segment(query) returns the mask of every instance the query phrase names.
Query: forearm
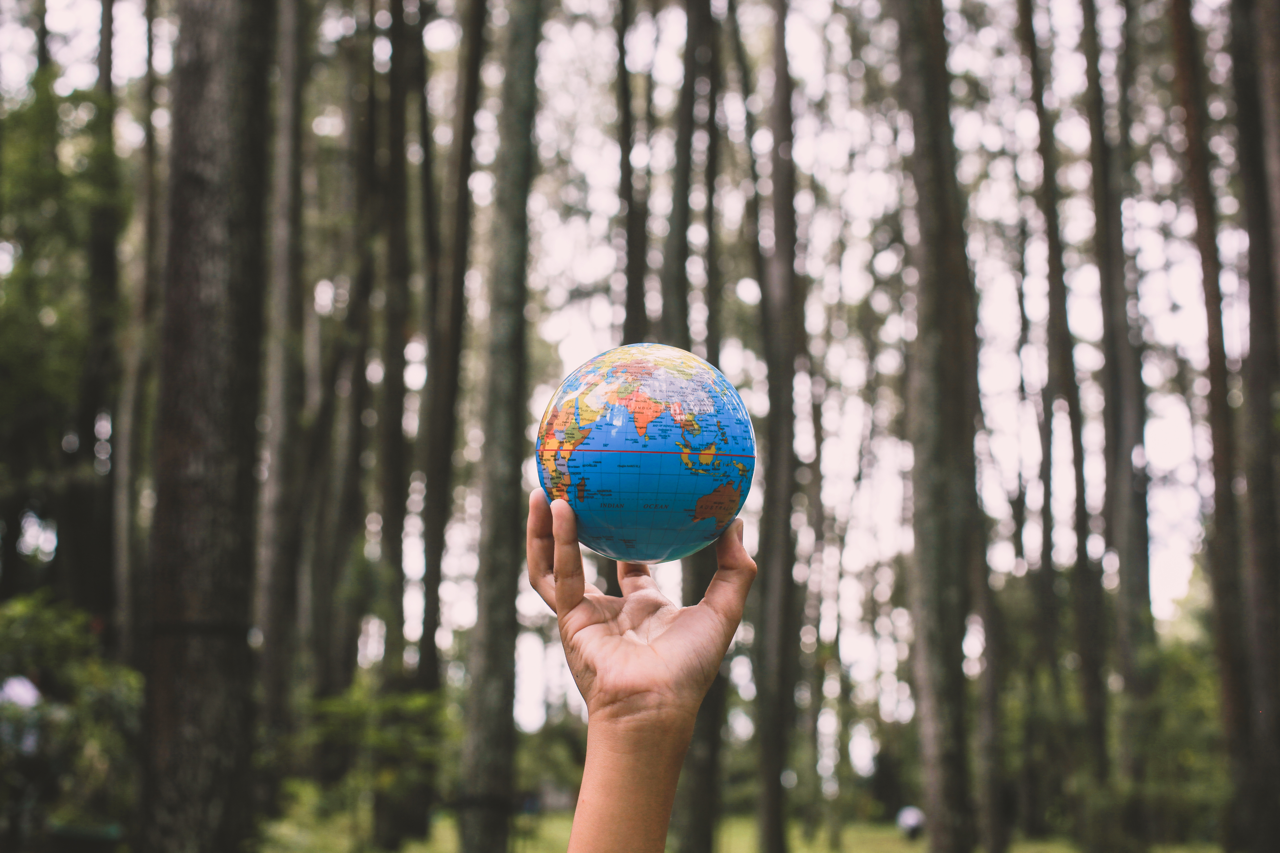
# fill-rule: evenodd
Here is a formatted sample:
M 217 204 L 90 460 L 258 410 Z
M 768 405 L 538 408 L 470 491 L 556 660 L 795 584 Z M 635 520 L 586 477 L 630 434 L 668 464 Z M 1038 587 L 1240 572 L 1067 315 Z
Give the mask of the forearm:
M 587 754 L 582 784 L 574 817 L 568 853 L 661 853 L 664 849 L 680 769 L 692 735 L 693 717 L 683 715 L 674 719 L 597 720 L 589 723 Z

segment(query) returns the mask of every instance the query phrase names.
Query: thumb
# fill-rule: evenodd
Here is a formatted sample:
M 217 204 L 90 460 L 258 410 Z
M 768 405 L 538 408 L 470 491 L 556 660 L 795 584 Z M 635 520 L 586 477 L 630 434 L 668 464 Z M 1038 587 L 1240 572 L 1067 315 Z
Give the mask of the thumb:
M 757 566 L 747 553 L 742 542 L 744 523 L 741 519 L 736 519 L 717 541 L 716 550 L 718 568 L 707 590 L 703 603 L 736 628 L 742 617 L 748 593 L 757 574 Z

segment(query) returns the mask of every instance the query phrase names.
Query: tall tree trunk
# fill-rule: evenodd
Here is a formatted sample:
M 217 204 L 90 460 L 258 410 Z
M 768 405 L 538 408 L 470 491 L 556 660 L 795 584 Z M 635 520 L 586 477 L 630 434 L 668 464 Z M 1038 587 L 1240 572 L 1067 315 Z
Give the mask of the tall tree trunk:
M 754 152 L 751 146 L 756 130 L 754 114 L 747 107 L 744 111 L 745 135 L 745 152 L 752 191 L 748 194 L 743 222 L 744 234 L 743 241 L 752 255 L 752 271 L 763 288 L 767 275 L 765 259 L 759 239 L 761 203 L 759 187 L 760 178 Z M 750 98 L 754 90 L 754 77 L 746 50 L 737 9 L 737 0 L 728 0 L 728 20 L 730 24 L 735 63 L 738 73 L 741 95 L 745 104 Z
M 423 689 L 434 689 L 440 682 L 438 657 L 434 650 L 434 637 L 439 624 L 439 594 L 445 530 L 452 510 L 452 463 L 456 432 L 456 408 L 460 378 L 460 365 L 466 315 L 465 279 L 468 267 L 471 230 L 471 195 L 468 183 L 473 167 L 473 143 L 475 135 L 475 115 L 479 102 L 487 7 L 487 0 L 467 0 L 459 65 L 458 92 L 449 176 L 451 197 L 444 202 L 450 210 L 447 269 L 434 305 L 429 343 L 427 383 L 420 411 L 419 449 L 426 478 L 424 505 L 424 585 L 425 597 L 423 643 L 432 652 L 421 657 L 417 675 Z
M 1256 766 L 1252 790 L 1256 800 L 1252 850 L 1260 852 L 1280 837 L 1280 600 L 1280 517 L 1277 510 L 1275 396 L 1280 389 L 1276 349 L 1268 344 L 1277 338 L 1271 211 L 1269 207 L 1254 26 L 1254 0 L 1233 0 L 1231 43 L 1241 184 L 1249 241 L 1248 260 L 1250 349 L 1245 368 L 1245 470 L 1247 477 L 1247 557 L 1244 568 L 1251 663 L 1254 735 L 1252 750 Z
M 663 304 L 661 337 L 664 343 L 687 350 L 691 347 L 688 319 L 688 279 L 686 267 L 689 256 L 688 231 L 690 223 L 690 197 L 693 169 L 693 138 L 695 127 L 696 84 L 705 64 L 705 35 L 710 17 L 708 0 L 686 0 L 686 40 L 684 52 L 684 75 L 676 112 L 676 157 L 673 175 L 672 204 L 660 278 Z
M 142 799 L 141 846 L 144 851 L 223 851 L 238 848 L 252 834 L 251 793 L 251 660 L 246 639 L 250 619 L 257 482 L 254 476 L 260 352 L 262 339 L 267 87 L 275 3 L 180 0 L 175 10 L 184 24 L 174 51 L 170 221 L 156 449 L 157 499 L 152 545 L 155 576 L 154 632 L 145 708 L 149 734 Z
M 977 819 L 980 844 L 987 853 L 1003 853 L 1009 848 L 1009 829 L 1004 800 L 1005 775 L 1003 741 L 1003 722 L 1001 710 L 1005 660 L 1005 629 L 1001 609 L 991 586 L 984 541 L 975 537 L 973 580 L 976 611 L 982 620 L 985 640 L 983 655 L 984 667 L 979 680 L 980 696 L 977 731 L 976 767 L 978 812 Z
M 672 825 L 676 832 L 678 853 L 709 853 L 714 849 L 715 833 L 721 813 L 720 780 L 721 734 L 725 718 L 729 682 L 723 672 L 717 674 L 698 712 L 691 742 L 684 762 Z M 718 367 L 720 355 L 720 325 L 722 284 L 718 260 L 718 240 L 716 228 L 715 186 L 719 165 L 719 131 L 716 118 L 720 84 L 720 27 L 708 14 L 708 42 L 710 49 L 707 131 L 709 135 L 704 174 L 704 184 L 707 196 L 706 223 L 708 235 L 705 256 L 707 280 L 704 295 L 707 313 L 706 359 Z M 714 548 L 707 547 L 683 561 L 683 602 L 691 605 L 701 600 L 717 568 Z
M 537 105 L 537 48 L 541 38 L 542 0 L 516 0 L 510 4 L 501 113 L 499 119 L 500 148 L 495 167 L 497 189 L 493 239 L 495 250 L 492 273 L 486 438 L 481 545 L 477 578 L 478 619 L 471 636 L 469 667 L 472 683 L 469 720 L 461 764 L 466 806 L 459 813 L 461 848 L 464 853 L 489 853 L 508 849 L 510 812 L 513 804 L 515 647 L 519 627 L 516 617 L 517 580 L 522 551 L 522 461 L 525 455 L 527 421 L 525 304 L 529 237 L 527 206 L 535 165 L 533 129 Z
M 1227 851 L 1247 849 L 1249 839 L 1256 837 L 1252 789 L 1253 756 L 1250 741 L 1252 706 L 1245 632 L 1245 614 L 1241 588 L 1240 529 L 1237 498 L 1232 487 L 1236 471 L 1236 447 L 1232 413 L 1227 400 L 1229 375 L 1225 354 L 1220 283 L 1221 263 L 1218 256 L 1216 202 L 1210 177 L 1207 110 L 1203 82 L 1203 53 L 1191 15 L 1190 0 L 1171 0 L 1169 13 L 1175 54 L 1175 78 L 1178 100 L 1185 113 L 1184 126 L 1186 135 L 1185 174 L 1196 217 L 1195 241 L 1200 255 L 1208 329 L 1208 416 L 1213 448 L 1214 507 L 1207 539 L 1207 553 L 1213 601 L 1214 638 L 1221 683 L 1221 708 L 1229 758 L 1232 798 L 1224 845 Z
M 647 210 L 637 199 L 634 170 L 631 161 L 634 146 L 635 126 L 632 105 L 633 90 L 627 64 L 626 37 L 632 17 L 631 0 L 619 0 L 615 25 L 617 57 L 615 76 L 615 90 L 618 114 L 617 131 L 620 155 L 619 199 L 624 223 L 625 245 L 622 258 L 622 270 L 625 280 L 622 345 L 643 342 L 648 330 L 645 296 Z M 601 558 L 598 562 L 598 584 L 606 595 L 621 596 L 617 562 Z
M 641 342 L 646 337 L 648 322 L 645 304 L 647 206 L 637 197 L 634 170 L 631 162 L 635 130 L 632 108 L 632 84 L 627 66 L 626 36 L 632 17 L 631 0 L 619 0 L 616 26 L 618 55 L 615 81 L 618 115 L 617 131 L 620 150 L 620 173 L 619 194 L 625 223 L 626 245 L 624 256 L 624 270 L 626 282 L 622 344 Z
M 964 708 L 966 691 L 961 649 L 968 609 L 967 590 L 976 518 L 976 466 L 974 450 L 976 391 L 968 391 L 977 378 L 976 299 L 965 247 L 964 204 L 955 176 L 956 156 L 949 113 L 950 80 L 941 0 L 918 4 L 900 1 L 897 6 L 902 73 L 901 95 L 911 117 L 916 145 L 909 165 L 918 200 L 916 208 L 920 226 L 917 301 L 918 333 L 912 350 L 907 429 L 914 448 L 913 483 L 915 548 L 910 589 L 916 637 L 912 654 L 925 774 L 925 809 L 930 848 L 935 853 L 961 853 L 973 847 L 968 789 L 967 740 Z
M 1254 13 L 1260 106 L 1261 134 L 1264 154 L 1271 225 L 1272 270 L 1280 277 L 1280 4 L 1264 0 L 1255 4 Z M 1273 299 L 1277 327 L 1280 327 L 1280 298 Z M 1280 338 L 1274 338 L 1275 345 L 1280 355 Z
M 58 562 L 65 596 L 109 626 L 115 614 L 113 523 L 114 474 L 110 457 L 120 370 L 116 339 L 119 308 L 117 241 L 121 226 L 119 170 L 114 141 L 115 95 L 111 80 L 114 0 L 103 0 L 97 62 L 98 76 L 93 95 L 95 112 L 89 128 L 93 142 L 87 171 L 91 193 L 88 213 L 87 340 L 79 382 L 75 427 L 80 443 L 72 458 L 78 472 L 69 484 L 60 513 Z M 110 644 L 119 648 L 120 637 L 108 635 Z
M 276 64 L 278 70 L 270 225 L 271 236 L 265 366 L 265 412 L 268 423 L 265 439 L 268 473 L 260 494 L 256 621 L 263 633 L 260 663 L 263 695 L 264 763 L 262 803 L 269 814 L 278 811 L 279 784 L 290 769 L 289 735 L 293 722 L 290 704 L 298 626 L 297 618 L 298 572 L 302 540 L 301 525 L 288 523 L 297 514 L 302 495 L 302 422 L 304 403 L 304 382 L 302 358 L 302 194 L 301 179 L 302 103 L 307 64 L 306 57 L 309 13 L 306 0 L 279 0 Z
M 786 799 L 780 778 L 786 767 L 795 707 L 790 688 L 798 651 L 795 618 L 796 585 L 793 580 L 794 544 L 790 519 L 795 468 L 793 390 L 799 344 L 797 339 L 800 311 L 796 273 L 795 167 L 792 158 L 792 86 L 786 49 L 787 0 L 774 0 L 774 60 L 775 80 L 771 121 L 773 136 L 772 168 L 775 247 L 768 264 L 761 307 L 769 388 L 766 454 L 766 488 L 759 558 L 763 586 L 757 708 L 760 751 L 760 789 L 758 806 L 759 844 L 760 853 L 786 853 Z
M 379 444 L 378 466 L 382 524 L 382 557 L 388 571 L 387 582 L 388 597 L 384 604 L 388 624 L 387 655 L 383 663 L 383 677 L 397 682 L 403 667 L 403 535 L 409 472 L 408 449 L 403 430 L 405 349 L 410 319 L 408 281 L 410 270 L 407 224 L 407 163 L 405 153 L 406 103 L 411 63 L 402 2 L 391 2 L 389 36 L 393 48 L 388 79 L 386 162 L 382 227 L 386 235 L 386 264 L 384 286 L 382 360 L 384 369 L 380 410 L 378 420 Z
M 155 106 L 154 27 L 156 0 L 144 0 L 146 67 L 142 86 L 144 142 L 139 194 L 142 211 L 142 276 L 132 300 L 130 318 L 123 348 L 123 374 L 115 428 L 113 500 L 112 508 L 115 585 L 115 629 L 120 660 L 128 665 L 141 666 L 139 616 L 145 616 L 142 599 L 146 568 L 135 519 L 142 429 L 153 357 L 159 281 L 157 258 L 159 211 L 157 185 L 157 157 L 153 114 Z
M 1082 35 L 1087 71 L 1086 111 L 1091 133 L 1092 200 L 1095 213 L 1094 252 L 1099 273 L 1103 315 L 1106 470 L 1106 505 L 1104 509 L 1108 544 L 1118 558 L 1120 585 L 1117 600 L 1117 652 L 1125 689 L 1121 697 L 1120 780 L 1124 788 L 1124 830 L 1144 846 L 1152 836 L 1146 806 L 1146 764 L 1153 748 L 1156 638 L 1151 610 L 1146 466 L 1135 460 L 1135 451 L 1142 445 L 1146 418 L 1145 389 L 1141 376 L 1140 333 L 1129 321 L 1130 294 L 1127 281 L 1121 206 L 1130 155 L 1129 94 L 1136 64 L 1129 52 L 1137 47 L 1133 4 L 1127 0 L 1118 72 L 1120 128 L 1118 148 L 1113 151 L 1106 137 L 1105 101 L 1102 89 L 1096 2 L 1082 0 L 1084 26 Z
M 307 434 L 308 505 L 307 528 L 316 540 L 310 563 L 310 612 L 304 633 L 311 670 L 312 699 L 323 700 L 339 695 L 350 682 L 344 647 L 354 642 L 342 599 L 342 572 L 352 560 L 352 545 L 364 527 L 361 455 L 364 442 L 361 420 L 369 392 L 366 376 L 366 355 L 370 339 L 370 298 L 374 283 L 374 242 L 377 224 L 376 195 L 376 103 L 373 70 L 364 41 L 358 40 L 347 58 L 347 66 L 362 85 L 353 88 L 349 114 L 356 232 L 353 242 L 356 267 L 341 332 L 323 372 L 321 405 Z M 321 743 L 312 760 L 319 779 L 326 784 L 338 781 L 349 766 L 350 755 L 345 750 Z
M 1052 462 L 1051 437 L 1047 424 L 1045 397 L 1030 398 L 1027 392 L 1025 364 L 1020 371 L 1019 400 L 1023 405 L 1031 398 L 1036 412 L 1041 452 L 1041 462 L 1038 478 L 1042 486 L 1040 519 L 1042 534 L 1038 566 L 1030 572 L 1028 580 L 1032 593 L 1034 618 L 1032 622 L 1033 652 L 1025 668 L 1028 709 L 1024 719 L 1022 746 L 1022 770 L 1019 794 L 1019 825 L 1024 835 L 1030 838 L 1042 838 L 1048 835 L 1047 805 L 1060 789 L 1065 769 L 1058 766 L 1061 752 L 1058 748 L 1060 726 L 1056 725 L 1064 705 L 1058 653 L 1059 607 L 1050 531 L 1053 527 L 1051 466 Z M 1026 276 L 1027 224 L 1024 218 L 1019 224 L 1019 256 L 1018 293 L 1020 317 L 1019 353 L 1025 352 L 1030 338 L 1030 322 L 1026 312 L 1024 284 Z M 1026 486 L 1020 477 L 1019 492 L 1013 506 L 1015 529 L 1014 547 L 1019 556 L 1026 559 L 1023 540 L 1026 518 Z
M 423 158 L 420 168 L 420 200 L 423 237 L 424 295 L 421 328 L 431 351 L 432 327 L 439 305 L 443 259 L 440 221 L 435 180 L 435 145 L 432 133 L 428 86 L 430 78 L 430 59 L 420 32 L 414 36 L 415 50 L 419 52 L 418 78 L 415 82 L 418 92 L 418 126 Z M 424 630 L 419 645 L 419 659 L 416 682 L 420 690 L 435 691 L 440 687 L 440 658 L 434 635 L 439 622 L 439 573 L 437 564 L 434 584 L 430 582 L 431 574 L 424 578 Z M 430 7 L 424 0 L 418 0 L 419 26 L 425 28 Z M 426 463 L 423 445 L 419 443 L 415 451 L 416 467 L 423 468 Z M 420 407 L 419 414 L 420 434 L 425 435 L 427 410 Z
M 387 626 L 382 673 L 382 692 L 399 693 L 412 685 L 404 675 L 404 599 L 403 540 L 409 480 L 409 449 L 403 430 L 407 326 L 410 320 L 408 279 L 410 270 L 407 222 L 406 102 L 413 62 L 402 2 L 391 2 L 389 36 L 393 48 L 388 78 L 387 149 L 382 226 L 386 233 L 386 269 L 382 358 L 384 371 L 378 427 L 379 437 L 378 467 L 382 525 L 382 551 L 386 593 L 379 607 Z M 398 849 L 408 838 L 425 836 L 427 811 L 417 799 L 423 793 L 417 785 L 399 784 L 377 790 L 374 799 L 374 842 L 383 849 Z M 389 770 L 405 761 L 396 755 Z
M 150 118 L 156 102 L 156 76 L 154 66 L 156 0 L 147 0 L 148 30 L 148 67 L 144 79 L 144 103 L 148 105 L 148 119 L 144 124 L 144 173 L 147 181 L 144 193 L 145 212 L 143 301 L 144 331 L 138 381 L 139 394 L 136 398 L 132 423 L 135 436 L 130 454 L 140 472 L 151 470 L 156 398 L 157 358 L 164 269 L 165 221 L 162 216 L 165 194 L 154 122 Z M 140 666 L 151 657 L 147 646 L 150 636 L 149 626 L 153 583 L 148 538 L 138 532 L 138 554 L 130 569 L 134 615 L 135 660 Z M 130 505 L 136 506 L 138 492 L 136 478 Z M 144 460 L 143 448 L 149 450 Z
M 1086 746 L 1090 771 L 1096 784 L 1104 785 L 1109 777 L 1106 725 L 1106 693 L 1102 675 L 1104 651 L 1103 638 L 1103 605 L 1100 572 L 1088 557 L 1089 516 L 1086 502 L 1082 435 L 1083 417 L 1075 374 L 1072 340 L 1067 318 L 1067 292 L 1058 206 L 1057 155 L 1053 121 L 1044 104 L 1046 77 L 1037 44 L 1031 0 L 1019 0 L 1019 29 L 1024 54 L 1029 61 L 1033 100 L 1039 124 L 1039 152 L 1042 164 L 1042 178 L 1038 199 L 1045 226 L 1048 254 L 1049 321 L 1048 338 L 1050 379 L 1046 388 L 1046 428 L 1052 429 L 1052 401 L 1061 396 L 1067 404 L 1074 468 L 1076 555 L 1072 577 L 1076 643 L 1080 660 L 1079 675 L 1085 713 Z M 1089 849 L 1098 849 L 1100 825 L 1094 812 L 1102 804 L 1091 799 L 1085 802 L 1084 840 Z M 1044 531 L 1047 540 L 1052 540 L 1052 528 Z

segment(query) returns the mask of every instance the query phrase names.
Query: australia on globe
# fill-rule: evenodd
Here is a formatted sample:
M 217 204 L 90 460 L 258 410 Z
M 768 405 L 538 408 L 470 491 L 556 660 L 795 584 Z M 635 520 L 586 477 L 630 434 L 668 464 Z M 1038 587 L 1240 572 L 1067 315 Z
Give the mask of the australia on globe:
M 747 498 L 755 465 L 755 437 L 749 413 L 737 391 L 719 370 L 694 354 L 673 347 L 643 343 L 614 348 L 596 356 L 572 372 L 557 389 L 540 424 L 535 450 L 539 480 L 549 500 L 566 499 L 575 510 L 579 542 L 603 556 L 629 562 L 654 563 L 684 558 L 718 538 L 738 514 Z

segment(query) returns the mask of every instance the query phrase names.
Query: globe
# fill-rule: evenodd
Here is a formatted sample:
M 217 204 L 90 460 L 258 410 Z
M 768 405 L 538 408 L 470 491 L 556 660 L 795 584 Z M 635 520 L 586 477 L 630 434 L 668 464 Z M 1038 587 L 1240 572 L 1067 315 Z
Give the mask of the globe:
M 644 343 L 614 348 L 596 356 L 572 372 L 554 394 L 541 421 L 535 447 L 538 475 L 549 500 L 566 499 L 576 512 L 579 542 L 605 557 L 629 562 L 654 563 L 684 558 L 718 538 L 738 514 L 748 495 L 755 464 L 755 437 L 749 413 L 736 389 L 717 368 L 693 354 L 674 347 Z

